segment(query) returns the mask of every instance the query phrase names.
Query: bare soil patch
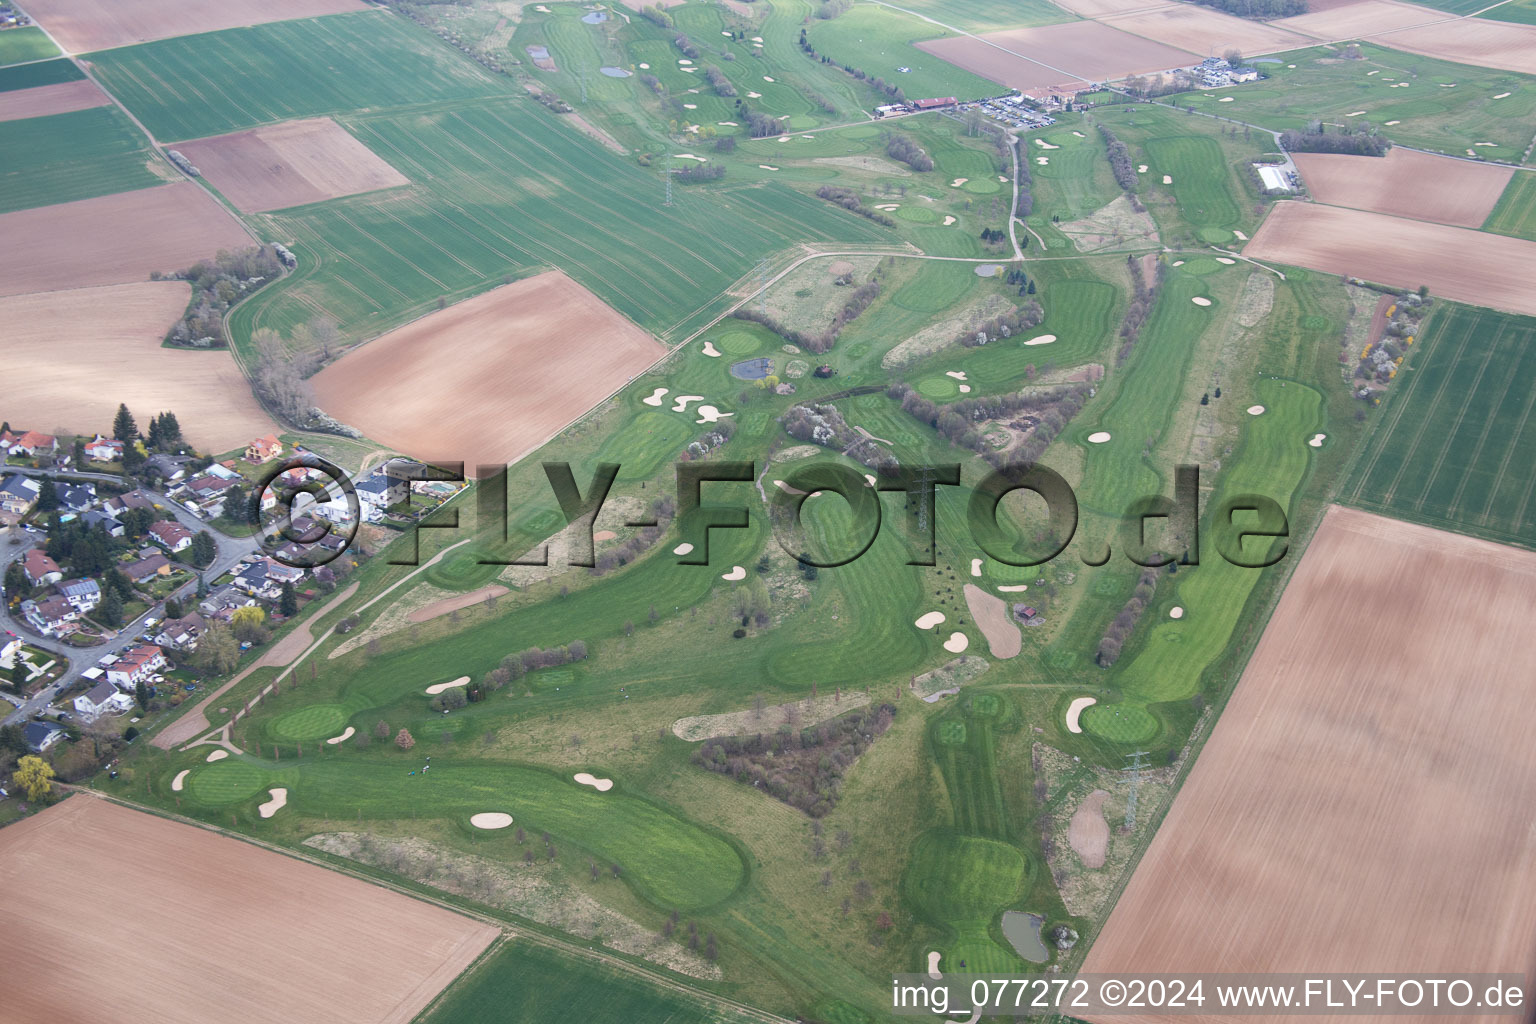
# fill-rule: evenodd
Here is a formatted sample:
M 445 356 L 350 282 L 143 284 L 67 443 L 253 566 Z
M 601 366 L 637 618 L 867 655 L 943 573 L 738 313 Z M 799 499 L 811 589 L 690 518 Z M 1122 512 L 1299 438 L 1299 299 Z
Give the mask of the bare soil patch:
M 1314 198 L 1321 203 L 1470 228 L 1479 228 L 1488 217 L 1515 171 L 1512 167 L 1461 160 L 1396 147 L 1383 158 L 1359 157 L 1334 154 L 1295 154 L 1293 158 Z
M 1476 18 L 1463 18 L 1440 24 L 1377 34 L 1373 39 L 1383 45 L 1450 61 L 1482 67 L 1497 68 L 1536 75 L 1536 26 Z
M 408 179 L 330 118 L 314 118 L 274 124 L 232 134 L 181 143 L 177 147 L 238 208 L 244 212 L 268 211 L 409 184 Z
M 505 285 L 397 329 L 350 353 L 312 378 L 320 407 L 386 445 L 425 460 L 463 461 L 472 476 L 478 466 L 512 463 L 619 388 L 667 351 L 659 342 L 558 270 Z
M 1336 207 L 1290 201 L 1278 203 L 1244 251 L 1247 256 L 1408 288 L 1426 283 L 1434 294 L 1473 304 L 1527 314 L 1536 314 L 1536 294 L 1529 285 L 1536 277 L 1536 242 Z
M 992 656 L 1001 660 L 1009 659 L 1018 655 L 1023 647 L 1020 628 L 1012 619 L 1006 602 L 974 585 L 966 583 L 963 590 L 968 609 L 977 626 L 986 638 Z
M 1122 194 L 1098 210 L 1083 218 L 1057 225 L 1058 229 L 1070 239 L 1078 251 L 1088 253 L 1140 244 L 1157 243 L 1158 235 L 1156 226 L 1149 212 L 1137 212 L 1132 206 L 1128 197 Z
M 1104 790 L 1096 789 L 1086 797 L 1071 816 L 1068 827 L 1069 844 L 1086 869 L 1099 869 L 1104 864 L 1109 837 L 1109 828 L 1104 816 L 1103 805 L 1109 794 Z
M 1102 24 L 1155 41 L 1200 53 L 1220 53 L 1229 48 L 1236 48 L 1246 55 L 1283 51 L 1313 44 L 1313 40 L 1298 33 L 1192 4 L 1180 3 L 1165 7 L 1101 19 Z
M 0 832 L 0 853 L 8 867 L 30 878 L 68 878 L 68 886 L 15 886 L 0 909 L 0 937 L 8 946 L 48 949 L 53 953 L 25 970 L 0 974 L 0 1002 L 10 1020 L 125 1020 L 196 1024 L 212 1021 L 301 1020 L 359 1020 L 407 1024 L 497 937 L 499 929 L 358 879 L 206 830 L 80 795 Z M 152 886 L 122 884 L 123 864 L 175 864 Z
M 832 693 L 781 704 L 730 712 L 681 718 L 672 724 L 673 734 L 686 741 L 695 742 L 716 737 L 775 732 L 785 724 L 799 729 L 809 727 L 869 703 L 870 696 L 862 691 L 850 691 L 839 695 Z
M 1253 328 L 1266 319 L 1271 313 L 1276 290 L 1275 277 L 1266 271 L 1255 269 L 1246 281 L 1239 299 L 1238 322 L 1243 328 Z
M 1108 16 L 1168 6 L 1166 0 L 1064 0 L 1056 5 L 1084 18 L 1097 19 Z
M 975 36 L 961 36 L 918 43 L 919 48 L 963 68 L 1016 89 L 1038 92 L 1056 85 L 1080 85 L 1199 62 L 1191 51 L 1168 46 L 1090 20 L 1039 27 L 1014 29 Z
M 242 248 L 255 242 L 203 188 L 187 180 L 166 185 L 0 215 L 0 234 L 7 242 L 0 250 L 0 296 L 147 280 L 151 272 L 179 270 L 224 248 Z
M 147 282 L 0 297 L 0 365 L 5 366 L 5 413 L 12 421 L 38 424 L 45 430 L 66 427 L 81 433 L 108 430 L 120 401 L 141 410 L 175 409 L 188 439 L 203 450 L 226 451 L 276 429 L 254 398 L 247 381 L 227 350 L 195 351 L 160 347 L 165 332 L 183 312 L 192 292 L 187 282 Z
M 56 114 L 103 106 L 111 101 L 91 80 L 81 80 L 10 91 L 0 92 L 0 122 Z
M 1328 41 L 1359 39 L 1381 32 L 1443 22 L 1453 17 L 1445 12 L 1396 0 L 1358 0 L 1354 2 L 1330 6 L 1310 1 L 1308 14 L 1273 21 L 1272 25 L 1313 36 Z
M 1531 833 L 1527 809 L 1536 804 L 1536 749 L 1529 741 L 1536 654 L 1509 639 L 1521 635 L 1536 612 L 1536 554 L 1335 506 L 1328 510 L 1211 737 L 1082 967 L 1084 972 L 1295 971 L 1387 972 L 1408 964 L 1476 963 L 1483 972 L 1526 971 L 1536 955 L 1536 889 L 1530 885 Z M 1210 1013 L 1194 1020 L 1239 1020 Z
M 498 585 L 490 585 L 475 591 L 436 601 L 422 608 L 414 610 L 407 615 L 408 622 L 421 623 L 483 602 L 488 598 L 501 597 L 509 592 L 506 587 Z
M 30 0 L 26 11 L 46 29 L 66 52 L 78 54 L 159 39 L 258 24 L 368 9 L 360 0 L 221 0 L 217 3 L 176 4 L 165 0 Z

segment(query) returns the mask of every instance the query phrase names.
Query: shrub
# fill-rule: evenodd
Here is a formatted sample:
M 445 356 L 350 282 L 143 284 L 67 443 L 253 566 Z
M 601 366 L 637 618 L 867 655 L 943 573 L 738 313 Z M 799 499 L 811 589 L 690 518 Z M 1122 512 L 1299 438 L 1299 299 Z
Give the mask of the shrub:
M 408 729 L 402 728 L 395 737 L 395 742 L 398 748 L 404 751 L 408 751 L 415 745 L 415 741 Z

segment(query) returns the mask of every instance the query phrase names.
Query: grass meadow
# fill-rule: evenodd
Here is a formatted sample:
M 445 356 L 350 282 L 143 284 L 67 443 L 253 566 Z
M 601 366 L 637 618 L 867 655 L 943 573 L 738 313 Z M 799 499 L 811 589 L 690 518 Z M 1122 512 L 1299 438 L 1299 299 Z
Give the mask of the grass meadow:
M 5 66 L 47 59 L 58 55 L 60 51 L 48 38 L 40 28 L 32 26 L 13 28 L 0 32 L 0 66 Z
M 1536 241 L 1536 173 L 1517 173 L 1511 179 L 1493 210 L 1482 226 L 1482 230 Z
M 996 95 L 1006 90 L 995 82 L 963 70 L 915 47 L 916 42 L 948 37 L 957 34 L 921 18 L 888 7 L 871 4 L 857 4 L 840 17 L 810 25 L 807 35 L 813 47 L 836 63 L 861 69 L 869 76 L 899 85 L 909 99 L 950 96 L 963 100 Z
M 0 175 L 0 213 L 72 201 L 163 184 L 167 179 L 152 168 L 160 166 L 159 158 L 151 152 L 126 116 L 113 105 L 45 116 L 0 122 L 0 145 L 10 157 Z

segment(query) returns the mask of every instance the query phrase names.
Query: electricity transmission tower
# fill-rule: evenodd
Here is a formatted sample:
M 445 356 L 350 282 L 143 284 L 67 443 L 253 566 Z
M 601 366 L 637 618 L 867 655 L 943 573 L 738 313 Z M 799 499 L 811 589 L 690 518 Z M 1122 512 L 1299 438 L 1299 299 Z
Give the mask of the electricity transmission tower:
M 670 169 L 663 169 L 662 175 L 664 180 L 664 206 L 669 208 L 673 206 L 673 181 L 672 174 Z
M 769 272 L 768 259 L 762 259 L 757 262 L 756 271 L 759 288 L 758 295 L 760 312 L 766 314 L 766 294 L 768 286 Z
M 1130 786 L 1124 823 L 1124 829 L 1128 832 L 1135 827 L 1140 770 L 1149 767 L 1143 760 L 1148 754 L 1143 751 L 1137 751 L 1125 756 L 1132 762 L 1127 768 L 1121 770 L 1130 772 Z

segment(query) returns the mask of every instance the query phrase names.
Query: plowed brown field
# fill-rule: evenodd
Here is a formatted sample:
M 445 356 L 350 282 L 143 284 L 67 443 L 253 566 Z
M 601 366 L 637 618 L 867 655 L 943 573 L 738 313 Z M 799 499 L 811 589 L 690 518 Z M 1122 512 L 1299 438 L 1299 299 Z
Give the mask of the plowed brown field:
M 1100 19 L 1101 23 L 1122 31 L 1201 54 L 1222 52 L 1235 47 L 1250 56 L 1314 45 L 1312 38 L 1266 24 L 1190 4 L 1175 4 L 1170 6 Z
M 1536 74 L 1536 26 L 1476 18 L 1464 18 L 1455 21 L 1423 27 L 1387 32 L 1373 36 L 1372 40 L 1382 45 L 1449 61 L 1481 67 L 1504 69 L 1529 74 Z
M 172 0 L 28 0 L 27 11 L 67 52 L 76 54 L 171 37 L 271 22 L 367 9 L 367 5 L 357 0 L 201 0 L 190 3 L 177 3 Z
M 0 831 L 0 855 L 13 881 L 0 905 L 0 940 L 7 948 L 46 951 L 21 970 L 0 971 L 0 1016 L 9 1021 L 152 1021 L 158 1024 L 196 1024 L 271 1021 L 338 1021 L 407 1024 L 499 935 L 496 928 L 354 878 L 216 833 L 81 795 Z M 153 884 L 131 884 L 124 875 L 128 870 L 154 874 Z
M 1481 228 L 1515 172 L 1515 168 L 1438 156 L 1397 147 L 1381 158 L 1328 154 L 1296 153 L 1293 158 L 1314 198 L 1321 203 L 1470 228 Z
M 82 80 L 30 88 L 0 92 L 0 122 L 57 114 L 106 105 L 110 100 L 93 82 Z
M 1083 966 L 1085 972 L 1276 972 L 1529 971 L 1536 956 L 1536 850 L 1529 810 L 1536 805 L 1536 746 L 1528 738 L 1536 707 L 1536 653 L 1516 642 L 1536 615 L 1536 554 L 1335 506 L 1312 540 L 1226 709 Z M 1126 1015 L 1099 1018 L 1107 1024 L 1140 1024 L 1161 1018 Z M 1208 1012 L 1179 1018 L 1204 1022 L 1253 1019 Z M 1312 1021 L 1350 1020 L 1319 1014 Z
M 1052 86 L 1101 81 L 1197 63 L 1199 59 L 1189 50 L 1177 49 L 1088 20 L 1040 27 L 1012 29 L 975 36 L 960 36 L 917 43 L 919 48 L 963 68 L 1013 88 L 1037 92 Z

